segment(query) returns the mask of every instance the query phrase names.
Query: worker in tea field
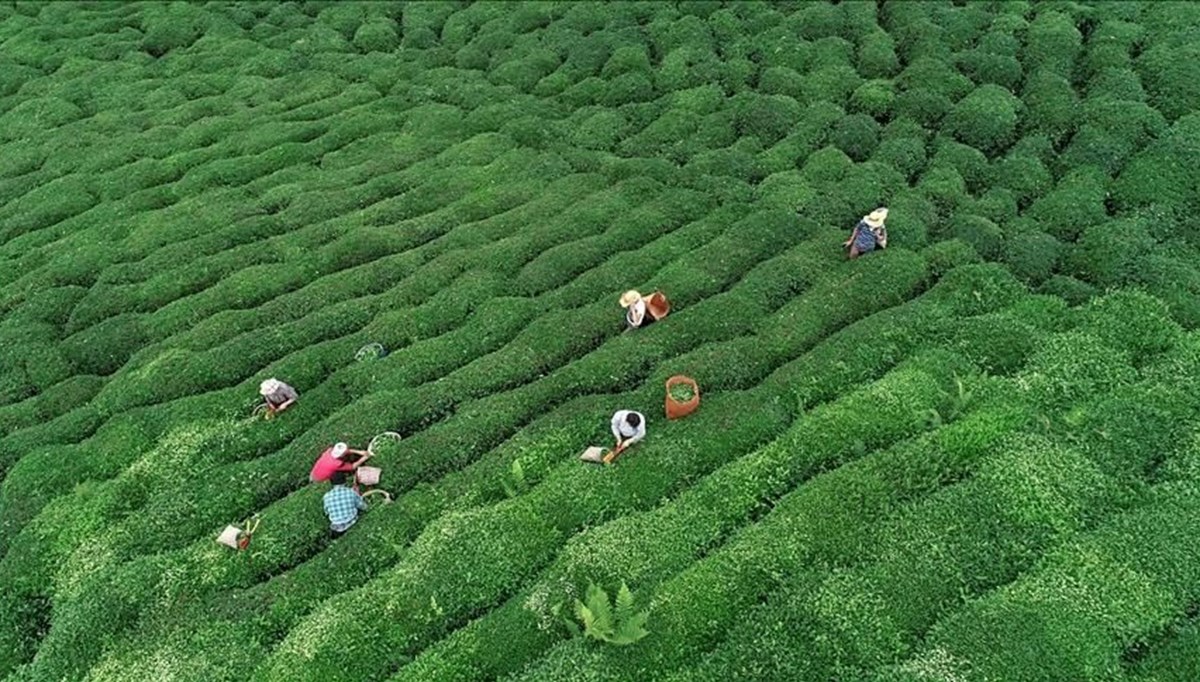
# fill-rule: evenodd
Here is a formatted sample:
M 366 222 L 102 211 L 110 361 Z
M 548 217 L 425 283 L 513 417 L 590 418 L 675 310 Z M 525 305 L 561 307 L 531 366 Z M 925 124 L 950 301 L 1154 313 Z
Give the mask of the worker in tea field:
M 272 417 L 292 405 L 298 398 L 298 394 L 294 388 L 286 383 L 274 378 L 270 378 L 263 381 L 260 385 L 260 394 L 266 402 L 268 417 Z
M 365 501 L 359 493 L 346 485 L 348 474 L 342 471 L 337 471 L 331 475 L 330 480 L 333 486 L 323 497 L 323 508 L 330 522 L 330 532 L 331 538 L 338 538 L 347 531 L 357 520 L 360 511 L 365 511 L 367 507 Z
M 645 437 L 646 433 L 646 423 L 645 416 L 640 412 L 628 410 L 620 410 L 615 412 L 611 420 L 611 428 L 616 441 L 614 449 L 603 458 L 604 463 L 610 462 L 631 446 Z
M 870 252 L 878 248 L 887 248 L 887 232 L 884 223 L 888 214 L 888 208 L 880 207 L 861 219 L 854 229 L 849 239 L 842 246 L 850 248 L 849 259 L 855 259 L 861 254 Z
M 336 473 L 352 473 L 370 458 L 371 454 L 367 451 L 351 449 L 345 442 L 338 442 L 323 452 L 315 462 L 310 473 L 310 481 L 315 482 L 330 480 Z M 352 462 L 348 458 L 353 455 L 360 455 L 358 459 Z
M 629 290 L 624 293 L 619 300 L 620 306 L 626 310 L 626 322 L 629 328 L 633 329 L 647 326 L 666 316 L 670 308 L 669 303 L 664 295 L 660 292 L 656 292 L 645 298 L 637 290 Z

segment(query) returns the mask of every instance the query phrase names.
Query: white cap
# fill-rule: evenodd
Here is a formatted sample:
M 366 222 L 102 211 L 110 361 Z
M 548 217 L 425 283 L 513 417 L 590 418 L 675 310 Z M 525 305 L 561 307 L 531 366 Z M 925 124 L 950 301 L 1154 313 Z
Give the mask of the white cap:
M 338 442 L 333 446 L 332 451 L 332 455 L 336 458 L 341 459 L 346 453 L 348 449 L 348 445 L 344 442 Z
M 267 395 L 276 392 L 281 386 L 280 382 L 274 378 L 269 378 L 260 383 L 260 395 Z

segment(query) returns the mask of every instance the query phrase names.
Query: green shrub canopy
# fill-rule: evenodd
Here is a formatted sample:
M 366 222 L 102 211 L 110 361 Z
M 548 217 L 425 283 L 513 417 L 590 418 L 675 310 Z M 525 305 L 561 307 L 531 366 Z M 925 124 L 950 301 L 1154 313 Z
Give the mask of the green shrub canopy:
M 653 682 L 752 680 L 1197 680 L 1200 541 L 1200 4 L 1183 2 L 505 2 L 3 3 L 0 7 L 0 617 L 0 680 L 591 680 Z M 363 446 L 387 432 L 374 460 L 393 503 L 373 502 L 348 534 L 331 541 L 309 467 L 331 442 Z M 609 467 L 580 464 L 577 453 L 610 437 L 607 419 L 619 408 L 643 412 L 650 435 Z M 622 291 L 665 293 L 672 312 L 649 327 L 623 332 Z M 841 245 L 865 214 L 886 205 L 888 245 L 850 260 Z M 703 403 L 685 419 L 664 418 L 665 381 L 679 373 L 697 380 Z M 260 419 L 259 383 L 273 376 L 299 389 L 298 402 L 270 420 Z M 224 527 L 257 516 L 262 523 L 243 552 L 213 542 Z M 363 347 L 388 351 L 358 362 Z

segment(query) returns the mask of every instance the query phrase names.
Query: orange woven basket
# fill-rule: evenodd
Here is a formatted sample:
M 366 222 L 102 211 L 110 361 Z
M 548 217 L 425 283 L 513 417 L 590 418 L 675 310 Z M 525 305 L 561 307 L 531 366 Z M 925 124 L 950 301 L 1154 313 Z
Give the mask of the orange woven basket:
M 666 380 L 665 412 L 668 419 L 676 419 L 684 417 L 695 411 L 700 403 L 700 393 L 697 383 L 689 377 L 682 375 L 675 375 Z M 692 391 L 692 397 L 686 401 L 679 401 L 671 395 L 672 386 L 689 386 Z
M 646 305 L 647 311 L 654 320 L 660 320 L 667 316 L 670 311 L 670 304 L 665 295 L 661 292 L 656 291 L 646 298 Z

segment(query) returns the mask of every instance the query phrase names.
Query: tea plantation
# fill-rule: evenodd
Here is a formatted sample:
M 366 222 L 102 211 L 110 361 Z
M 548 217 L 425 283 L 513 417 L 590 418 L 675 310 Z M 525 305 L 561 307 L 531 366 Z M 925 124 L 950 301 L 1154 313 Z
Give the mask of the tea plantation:
M 736 680 L 879 682 L 1196 682 L 1200 672 L 1200 2 L 1052 0 L 770 2 L 5 2 L 0 18 L 0 681 L 721 682 Z M 310 465 L 335 440 L 360 447 L 385 430 L 403 436 L 375 457 L 393 504 L 374 503 L 347 535 L 332 541 Z M 609 467 L 579 462 L 584 447 L 610 444 L 609 417 L 620 408 L 645 412 L 649 436 Z M 618 297 L 629 288 L 667 293 L 674 309 L 654 326 L 626 332 Z M 890 208 L 888 247 L 849 261 L 841 245 L 859 219 L 880 205 Z M 687 419 L 664 419 L 664 381 L 677 373 L 696 379 L 703 402 Z M 251 415 L 266 377 L 295 385 L 300 401 L 273 420 Z M 224 527 L 257 514 L 262 524 L 244 552 L 214 542 Z M 387 355 L 355 359 L 371 343 Z

